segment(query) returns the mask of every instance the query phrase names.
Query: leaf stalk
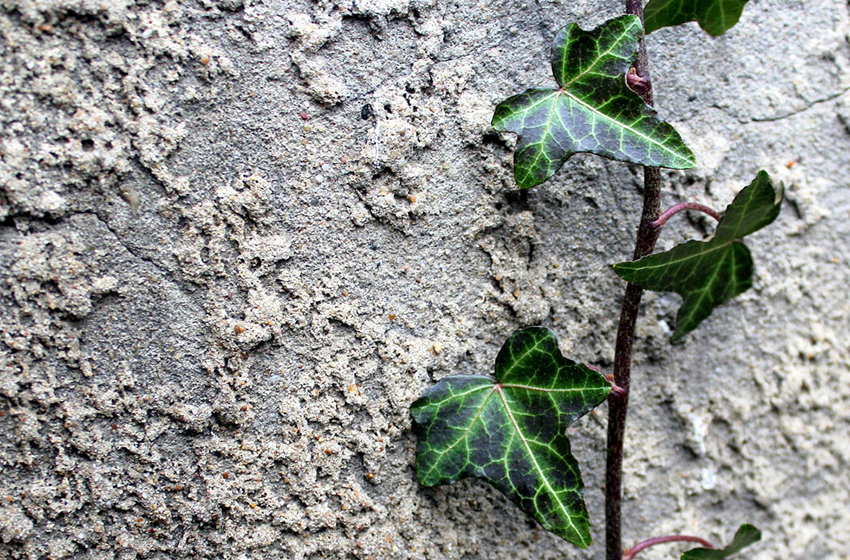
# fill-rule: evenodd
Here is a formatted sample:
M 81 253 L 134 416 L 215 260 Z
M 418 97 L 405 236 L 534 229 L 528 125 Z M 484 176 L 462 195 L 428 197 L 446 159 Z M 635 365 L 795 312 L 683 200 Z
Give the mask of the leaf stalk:
M 669 219 L 679 212 L 686 210 L 694 210 L 702 212 L 713 218 L 719 222 L 723 216 L 715 210 L 707 206 L 698 203 L 688 202 L 684 202 L 675 205 L 667 210 L 657 219 L 651 225 L 659 229 L 663 227 Z
M 656 545 L 673 542 L 692 542 L 697 543 L 706 548 L 713 549 L 714 547 L 711 543 L 699 537 L 683 535 L 672 535 L 668 536 L 657 537 L 646 540 L 625 551 L 622 556 L 622 560 L 633 560 L 638 553 L 646 548 Z

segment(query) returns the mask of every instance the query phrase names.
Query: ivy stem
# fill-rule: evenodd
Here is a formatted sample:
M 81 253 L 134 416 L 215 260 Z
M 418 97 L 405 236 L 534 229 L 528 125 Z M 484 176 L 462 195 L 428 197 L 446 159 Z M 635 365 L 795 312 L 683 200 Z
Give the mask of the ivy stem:
M 720 213 L 709 207 L 698 203 L 688 202 L 683 202 L 678 204 L 677 204 L 667 210 L 656 220 L 651 223 L 652 226 L 661 229 L 666 223 L 666 222 L 676 214 L 684 210 L 695 210 L 705 213 L 719 222 L 722 217 Z
M 653 105 L 653 101 L 651 83 L 648 68 L 648 60 L 643 34 L 639 42 L 638 54 L 634 66 L 634 72 L 641 83 L 640 91 L 638 93 L 649 105 Z M 643 23 L 643 13 L 642 0 L 625 0 L 626 10 L 627 14 L 638 16 Z
M 614 382 L 620 389 L 609 394 L 605 498 L 606 508 L 606 560 L 621 560 L 623 551 L 622 542 L 622 473 L 624 441 L 630 382 L 631 359 L 635 333 L 635 327 L 643 289 L 630 283 L 626 286 L 617 333 L 614 364 Z M 661 186 L 659 168 L 644 167 L 644 193 L 643 208 L 633 258 L 638 259 L 651 253 L 661 231 L 651 225 L 660 215 Z M 653 105 L 652 91 L 644 38 L 640 38 L 638 55 L 634 65 L 635 72 L 644 84 L 639 93 L 647 104 Z M 626 13 L 643 18 L 642 0 L 626 0 Z
M 694 542 L 699 544 L 706 548 L 713 549 L 713 545 L 707 541 L 698 537 L 682 535 L 667 536 L 657 537 L 644 541 L 625 551 L 622 556 L 622 560 L 633 560 L 636 555 L 645 548 L 660 544 L 674 542 Z

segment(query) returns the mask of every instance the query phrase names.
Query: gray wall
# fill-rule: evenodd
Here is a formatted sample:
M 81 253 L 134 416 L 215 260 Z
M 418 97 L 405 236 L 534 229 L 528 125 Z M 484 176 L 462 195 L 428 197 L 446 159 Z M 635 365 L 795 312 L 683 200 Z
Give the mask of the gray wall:
M 548 50 L 556 29 L 573 20 L 589 28 L 623 11 L 617 1 L 243 0 L 196 1 L 0 0 L 0 558 L 489 559 L 601 558 L 605 406 L 578 423 L 572 438 L 584 472 L 596 543 L 584 553 L 540 529 L 496 492 L 475 480 L 428 490 L 415 483 L 409 404 L 436 379 L 454 373 L 487 373 L 502 341 L 517 327 L 541 323 L 555 329 L 568 356 L 609 369 L 621 286 L 609 265 L 630 256 L 640 201 L 640 168 L 584 155 L 573 157 L 552 181 L 525 193 L 512 190 L 512 138 L 495 135 L 488 126 L 494 103 L 529 86 L 549 84 Z M 850 15 L 845 1 L 753 0 L 728 36 L 711 39 L 693 24 L 652 34 L 648 42 L 659 110 L 688 140 L 700 162 L 692 171 L 665 171 L 665 206 L 690 199 L 722 208 L 762 168 L 786 185 L 787 201 L 776 224 L 752 237 L 757 266 L 754 289 L 719 310 L 681 345 L 667 342 L 679 300 L 672 294 L 648 294 L 640 321 L 626 463 L 625 542 L 676 531 L 725 540 L 742 521 L 757 524 L 766 537 L 748 558 L 844 559 L 850 537 L 850 302 L 850 133 Z M 662 247 L 712 232 L 704 218 L 682 216 L 664 230 Z M 642 554 L 647 560 L 675 557 L 671 547 Z

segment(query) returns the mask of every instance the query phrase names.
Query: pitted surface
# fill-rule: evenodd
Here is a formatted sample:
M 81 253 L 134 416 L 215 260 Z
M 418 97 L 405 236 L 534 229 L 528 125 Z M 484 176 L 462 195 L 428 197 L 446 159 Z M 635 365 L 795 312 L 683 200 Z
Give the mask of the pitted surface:
M 586 155 L 573 156 L 552 181 L 524 193 L 513 190 L 511 160 L 515 138 L 494 133 L 488 123 L 496 103 L 524 89 L 550 83 L 549 48 L 557 28 L 574 20 L 587 30 L 622 12 L 618 2 L 371 0 L 175 1 L 0 0 L 0 558 L 548 559 L 601 557 L 604 407 L 577 424 L 572 448 L 582 464 L 595 543 L 584 553 L 538 528 L 501 495 L 477 482 L 424 490 L 415 481 L 409 405 L 435 380 L 454 373 L 489 373 L 501 343 L 517 327 L 541 324 L 556 330 L 566 356 L 609 368 L 622 285 L 609 266 L 630 256 L 640 201 L 640 170 Z M 626 460 L 625 542 L 673 532 L 695 533 L 721 543 L 742 522 L 752 522 L 766 533 L 751 558 L 843 558 L 849 538 L 850 325 L 848 240 L 850 236 L 850 18 L 846 2 L 786 2 L 751 1 L 738 25 L 722 38 L 710 39 L 694 24 L 655 32 L 648 42 L 658 109 L 691 146 L 699 162 L 694 170 L 665 172 L 667 205 L 688 199 L 721 208 L 763 168 L 786 185 L 787 202 L 777 222 L 748 241 L 756 260 L 755 287 L 716 313 L 678 346 L 667 342 L 680 299 L 670 294 L 647 294 L 640 322 Z M 711 231 L 712 223 L 681 218 L 667 225 L 661 247 Z M 672 554 L 655 548 L 642 554 L 649 560 Z

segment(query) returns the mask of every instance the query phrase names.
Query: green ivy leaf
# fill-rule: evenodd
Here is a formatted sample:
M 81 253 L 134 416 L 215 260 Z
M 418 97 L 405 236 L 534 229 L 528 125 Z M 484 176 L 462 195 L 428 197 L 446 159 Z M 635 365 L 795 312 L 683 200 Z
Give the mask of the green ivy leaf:
M 495 380 L 484 376 L 449 376 L 430 388 L 411 407 L 418 438 L 416 466 L 420 483 L 427 486 L 451 483 L 466 477 L 482 478 L 494 486 L 547 529 L 583 549 L 591 544 L 588 515 L 583 500 L 583 486 L 578 465 L 565 432 L 572 422 L 603 402 L 610 391 L 610 385 L 601 374 L 566 358 L 560 353 L 556 336 L 548 329 L 536 327 L 517 331 L 503 345 L 495 364 Z
M 628 15 L 610 20 L 592 31 L 584 31 L 574 24 L 562 28 L 555 36 L 551 63 L 559 89 L 532 89 L 508 99 L 497 106 L 491 125 L 497 130 L 518 133 L 519 139 L 514 160 L 515 178 L 520 188 L 528 188 L 541 183 L 550 177 L 575 153 L 588 152 L 614 159 L 646 165 L 684 169 L 694 166 L 695 158 L 673 127 L 657 118 L 655 111 L 627 86 L 625 75 L 629 70 L 636 55 L 642 30 L 639 18 Z
M 681 560 L 723 560 L 735 554 L 745 548 L 761 540 L 762 535 L 760 530 L 749 524 L 743 524 L 738 530 L 735 535 L 732 542 L 726 547 L 722 549 L 718 549 L 698 548 L 687 551 L 682 555 Z
M 691 21 L 697 21 L 701 28 L 713 36 L 722 35 L 737 23 L 748 0 L 651 0 L 645 8 L 644 13 L 645 30 L 647 34 L 663 27 L 674 26 Z
M 677 327 L 671 339 L 677 340 L 697 327 L 699 323 L 708 317 L 714 308 L 748 289 L 752 285 L 753 263 L 749 249 L 739 240 L 773 222 L 780 210 L 781 192 L 778 197 L 767 173 L 761 170 L 752 183 L 741 191 L 728 207 L 717 227 L 714 237 L 707 241 L 688 241 L 668 251 L 651 255 L 637 261 L 615 264 L 614 271 L 623 279 L 652 291 L 673 291 L 683 296 L 684 300 L 677 316 Z

